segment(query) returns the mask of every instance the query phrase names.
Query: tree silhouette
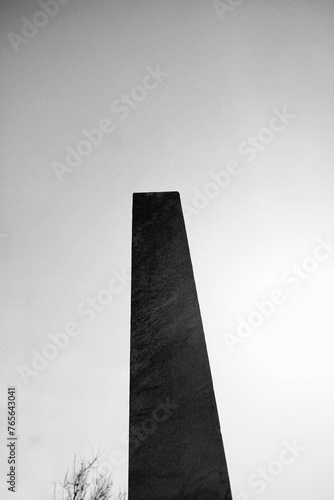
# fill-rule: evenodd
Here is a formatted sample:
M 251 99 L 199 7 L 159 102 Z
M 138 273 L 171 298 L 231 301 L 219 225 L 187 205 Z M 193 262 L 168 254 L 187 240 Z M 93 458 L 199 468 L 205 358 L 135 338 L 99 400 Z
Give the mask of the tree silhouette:
M 99 470 L 99 466 L 98 462 L 99 456 L 97 455 L 90 460 L 84 459 L 78 459 L 75 455 L 72 470 L 67 472 L 62 483 L 55 485 L 54 494 L 54 500 L 126 500 L 127 496 L 125 492 L 114 493 L 113 488 L 113 482 L 110 476 Z

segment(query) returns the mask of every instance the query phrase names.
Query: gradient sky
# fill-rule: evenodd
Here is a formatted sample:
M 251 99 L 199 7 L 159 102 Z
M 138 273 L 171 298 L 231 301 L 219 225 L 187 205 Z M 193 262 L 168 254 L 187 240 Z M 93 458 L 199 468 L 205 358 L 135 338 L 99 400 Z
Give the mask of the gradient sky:
M 318 238 L 334 237 L 333 223 L 334 35 L 334 3 L 330 0 L 245 0 L 219 17 L 213 1 L 139 0 L 71 0 L 14 51 L 8 34 L 22 35 L 23 17 L 31 21 L 41 8 L 37 1 L 7 0 L 1 2 L 1 188 L 0 237 L 1 271 L 1 421 L 6 422 L 6 387 L 15 383 L 18 395 L 18 499 L 52 500 L 53 483 L 62 479 L 75 453 L 86 456 L 101 447 L 107 458 L 113 450 L 122 454 L 121 465 L 112 468 L 116 484 L 126 486 L 127 465 L 124 435 L 128 430 L 129 334 L 130 288 L 129 284 L 89 323 L 77 314 L 77 307 L 106 287 L 114 272 L 130 272 L 131 214 L 132 192 L 179 190 L 184 207 L 194 207 L 212 179 L 209 173 L 226 171 L 228 162 L 237 160 L 241 171 L 201 210 L 187 218 L 187 229 L 216 392 L 234 499 L 251 500 L 333 500 L 332 466 L 334 461 L 334 417 L 333 318 L 334 254 L 303 280 L 295 293 L 281 277 L 314 253 Z M 268 300 L 273 289 L 281 288 L 286 301 L 231 354 L 223 333 L 235 333 L 239 317 L 246 319 L 254 307 L 254 301 Z M 40 353 L 52 334 L 62 331 L 68 322 L 77 322 L 82 332 L 25 386 L 17 366 L 30 366 L 34 348 Z M 60 183 L 53 168 L 54 162 L 64 163 L 68 145 L 75 149 L 84 136 L 82 131 L 94 129 L 105 119 L 111 119 L 115 129 L 71 172 L 65 172 Z M 284 441 L 296 440 L 306 450 L 259 494 L 248 483 L 249 477 L 278 458 Z M 110 108 L 113 102 L 142 84 L 145 76 L 158 65 L 168 76 L 123 120 Z M 276 108 L 296 116 L 249 163 L 239 147 L 271 123 Z M 1 498 L 12 498 L 5 488 L 6 454 L 6 428 L 1 432 Z

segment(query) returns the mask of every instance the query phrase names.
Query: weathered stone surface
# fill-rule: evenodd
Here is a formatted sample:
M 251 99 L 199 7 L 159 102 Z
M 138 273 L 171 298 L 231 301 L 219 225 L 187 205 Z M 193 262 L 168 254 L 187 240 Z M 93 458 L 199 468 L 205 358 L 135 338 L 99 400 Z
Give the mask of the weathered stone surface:
M 205 341 L 179 194 L 175 192 L 134 194 L 133 203 L 131 322 L 130 413 L 129 469 L 129 500 L 230 500 L 231 496 L 229 481 Z

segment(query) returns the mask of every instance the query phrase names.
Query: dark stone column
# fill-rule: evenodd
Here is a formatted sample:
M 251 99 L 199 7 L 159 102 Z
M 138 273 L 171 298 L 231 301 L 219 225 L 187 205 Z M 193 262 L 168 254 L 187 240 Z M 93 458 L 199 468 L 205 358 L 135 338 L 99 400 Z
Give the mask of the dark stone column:
M 129 475 L 129 500 L 231 500 L 231 495 L 228 474 L 203 329 L 179 194 L 175 192 L 137 193 L 133 196 L 131 323 L 130 408 Z

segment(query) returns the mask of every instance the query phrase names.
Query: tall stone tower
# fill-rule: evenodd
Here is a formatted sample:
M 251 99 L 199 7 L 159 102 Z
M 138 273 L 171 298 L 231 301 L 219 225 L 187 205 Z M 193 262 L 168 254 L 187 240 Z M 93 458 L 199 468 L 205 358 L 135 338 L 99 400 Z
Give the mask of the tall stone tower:
M 129 476 L 129 500 L 232 500 L 231 492 L 205 340 L 180 200 L 179 192 L 160 192 L 156 193 L 136 193 L 133 197 L 131 317 L 130 402 Z

